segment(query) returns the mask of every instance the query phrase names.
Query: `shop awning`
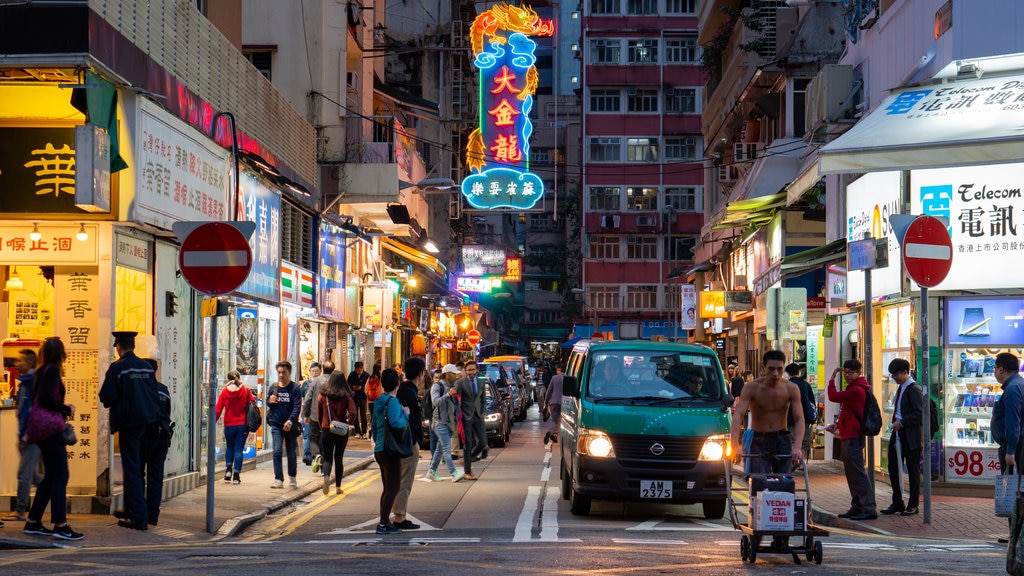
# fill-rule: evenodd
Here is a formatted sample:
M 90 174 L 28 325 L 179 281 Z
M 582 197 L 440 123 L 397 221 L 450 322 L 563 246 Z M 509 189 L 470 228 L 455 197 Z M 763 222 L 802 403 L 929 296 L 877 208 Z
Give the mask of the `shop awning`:
M 765 155 L 755 161 L 742 184 L 740 199 L 754 199 L 775 194 L 784 189 L 796 177 L 801 166 L 803 153 L 808 146 L 800 140 L 776 140 L 764 151 Z
M 806 157 L 796 176 L 786 188 L 787 198 L 787 206 L 791 205 L 799 201 L 807 191 L 813 187 L 821 180 L 822 176 L 819 171 L 817 151 L 815 151 Z
M 1024 106 L 1017 102 L 1024 101 L 1024 74 L 1019 66 L 1015 74 L 985 75 L 986 62 L 982 59 L 973 64 L 953 62 L 953 71 L 944 70 L 934 83 L 899 89 L 886 98 L 878 107 L 839 138 L 820 149 L 820 173 L 856 173 L 1001 163 L 1021 160 L 1024 141 Z M 970 79 L 956 79 L 968 75 Z
M 446 273 L 446 268 L 438 259 L 422 252 L 413 247 L 398 241 L 391 238 L 381 238 L 381 247 L 415 264 L 418 264 L 442 276 Z
M 764 196 L 731 202 L 726 206 L 726 216 L 710 229 L 719 230 L 729 228 L 755 226 L 764 224 L 771 220 L 777 210 L 786 205 L 786 192 L 778 192 Z
M 820 268 L 826 265 L 845 260 L 846 256 L 846 239 L 842 238 L 821 246 L 805 250 L 782 257 L 781 270 L 784 277 L 790 277 L 797 276 L 814 269 Z

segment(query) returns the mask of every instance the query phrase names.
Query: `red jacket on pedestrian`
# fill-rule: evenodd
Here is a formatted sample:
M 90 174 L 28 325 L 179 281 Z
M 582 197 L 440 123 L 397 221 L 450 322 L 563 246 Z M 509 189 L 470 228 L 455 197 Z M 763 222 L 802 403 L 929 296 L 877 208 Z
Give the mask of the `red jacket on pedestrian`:
M 837 390 L 834 379 L 830 379 L 827 391 L 828 400 L 841 403 L 841 409 L 838 426 L 841 441 L 862 437 L 861 424 L 866 402 L 866 395 L 872 393 L 868 382 L 864 376 L 859 377 L 847 383 L 846 388 L 841 391 Z
M 224 426 L 237 426 L 246 424 L 247 404 L 253 397 L 247 386 L 240 385 L 233 391 L 227 387 L 223 389 L 218 397 L 215 408 L 215 412 L 217 420 L 223 418 Z

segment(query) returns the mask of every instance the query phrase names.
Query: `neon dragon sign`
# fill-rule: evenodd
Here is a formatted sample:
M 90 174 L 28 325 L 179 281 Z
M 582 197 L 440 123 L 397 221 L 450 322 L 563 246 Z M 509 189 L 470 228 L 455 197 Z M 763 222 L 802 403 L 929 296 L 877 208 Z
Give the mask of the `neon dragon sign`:
M 529 36 L 553 36 L 554 21 L 541 19 L 531 8 L 500 4 L 477 16 L 470 30 L 474 64 L 480 72 L 479 101 L 479 126 L 470 135 L 465 159 L 471 174 L 462 182 L 462 192 L 470 205 L 478 209 L 506 208 L 529 209 L 544 195 L 543 183 L 539 176 L 529 171 L 529 141 L 534 129 L 529 117 L 538 83 L 535 52 L 536 44 Z

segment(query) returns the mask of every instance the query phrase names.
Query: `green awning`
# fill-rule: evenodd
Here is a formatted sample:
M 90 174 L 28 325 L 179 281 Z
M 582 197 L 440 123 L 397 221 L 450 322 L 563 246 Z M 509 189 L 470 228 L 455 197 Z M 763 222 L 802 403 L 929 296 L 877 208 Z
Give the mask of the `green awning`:
M 787 199 L 786 192 L 772 194 L 731 202 L 726 207 L 726 216 L 712 226 L 711 231 L 738 227 L 759 226 L 765 224 L 771 220 L 777 210 L 785 207 Z
M 846 239 L 842 238 L 821 246 L 805 250 L 783 257 L 781 267 L 783 275 L 787 277 L 797 276 L 813 269 L 842 260 L 846 259 Z

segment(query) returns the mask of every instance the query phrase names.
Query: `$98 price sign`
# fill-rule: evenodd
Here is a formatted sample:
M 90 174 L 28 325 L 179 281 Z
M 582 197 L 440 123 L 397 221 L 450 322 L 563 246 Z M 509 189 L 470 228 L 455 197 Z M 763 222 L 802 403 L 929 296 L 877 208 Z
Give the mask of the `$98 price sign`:
M 973 479 L 994 479 L 999 473 L 998 453 L 996 449 L 958 449 L 947 447 L 946 452 L 946 479 L 956 478 Z

